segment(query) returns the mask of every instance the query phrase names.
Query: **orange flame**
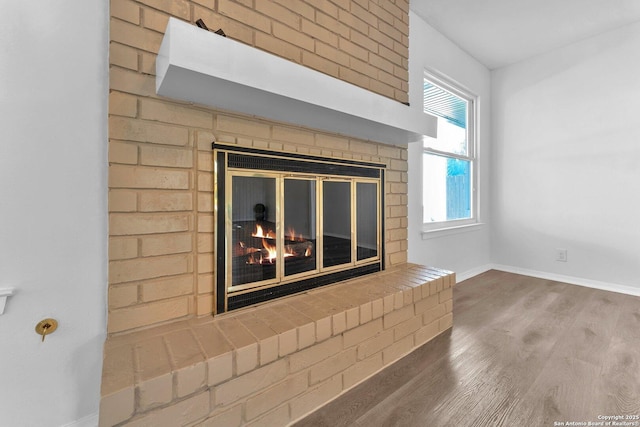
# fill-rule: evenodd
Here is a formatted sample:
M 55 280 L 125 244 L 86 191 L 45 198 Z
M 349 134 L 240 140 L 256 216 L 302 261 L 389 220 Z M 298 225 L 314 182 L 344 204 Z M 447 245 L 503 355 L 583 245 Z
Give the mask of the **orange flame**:
M 274 261 L 277 257 L 277 252 L 276 247 L 275 245 L 271 245 L 267 243 L 266 239 L 263 238 L 262 243 L 262 244 L 264 248 L 267 252 L 267 256 L 264 260 L 268 261 L 268 262 L 273 263 Z M 261 262 L 262 263 L 263 259 Z
M 291 228 L 290 227 L 287 231 L 288 235 L 286 236 L 285 236 L 287 240 L 292 241 L 299 241 L 301 242 L 305 240 L 305 239 L 302 234 L 296 234 L 296 233 L 295 229 Z
M 256 230 L 253 234 L 252 232 L 252 237 L 264 238 L 269 239 L 274 239 L 275 237 L 272 231 L 268 230 L 266 234 L 265 233 L 261 225 L 256 225 Z
M 262 238 L 262 249 L 247 247 L 243 242 L 239 242 L 237 250 L 238 254 L 244 254 L 248 255 L 247 264 L 273 264 L 278 260 L 277 244 L 272 244 L 267 240 L 275 240 L 275 234 L 272 230 L 268 230 L 265 234 L 265 230 L 261 225 L 257 225 L 252 237 Z M 294 246 L 284 245 L 284 249 L 283 258 L 301 256 L 301 249 Z M 293 228 L 290 228 L 285 239 L 289 241 L 295 241 L 304 242 L 305 238 L 301 234 L 297 234 Z M 312 256 L 313 250 L 313 245 L 308 245 L 304 252 L 304 256 L 308 257 Z

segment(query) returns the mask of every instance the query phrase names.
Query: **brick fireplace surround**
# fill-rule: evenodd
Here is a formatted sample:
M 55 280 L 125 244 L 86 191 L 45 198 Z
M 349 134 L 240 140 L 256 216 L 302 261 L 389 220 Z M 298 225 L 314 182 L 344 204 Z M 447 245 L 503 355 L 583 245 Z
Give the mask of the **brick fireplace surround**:
M 453 273 L 407 263 L 407 147 L 370 142 L 160 97 L 155 92 L 155 60 L 169 16 L 193 23 L 201 17 L 211 29 L 222 28 L 229 37 L 400 102 L 408 102 L 408 0 L 111 0 L 109 126 L 109 298 L 108 335 L 104 358 L 100 425 L 213 425 L 284 425 L 310 412 L 452 326 Z M 224 315 L 212 316 L 214 304 L 213 163 L 211 144 L 213 140 L 248 147 L 385 164 L 385 271 Z

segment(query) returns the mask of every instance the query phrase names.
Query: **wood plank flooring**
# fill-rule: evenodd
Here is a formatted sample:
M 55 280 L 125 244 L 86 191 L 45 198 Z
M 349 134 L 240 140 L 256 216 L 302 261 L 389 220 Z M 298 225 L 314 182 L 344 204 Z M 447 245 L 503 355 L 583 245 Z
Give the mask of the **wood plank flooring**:
M 332 402 L 296 423 L 295 427 L 384 426 L 456 427 L 479 426 L 560 426 L 572 423 L 607 422 L 601 416 L 621 416 L 619 425 L 640 426 L 640 298 L 503 272 L 490 271 L 458 284 L 454 289 L 454 327 Z

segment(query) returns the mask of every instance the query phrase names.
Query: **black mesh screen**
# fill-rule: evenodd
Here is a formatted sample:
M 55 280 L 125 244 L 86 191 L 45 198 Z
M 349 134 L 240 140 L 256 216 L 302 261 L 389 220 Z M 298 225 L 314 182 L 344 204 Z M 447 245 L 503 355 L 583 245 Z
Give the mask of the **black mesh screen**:
M 273 157 L 264 157 L 230 153 L 228 157 L 228 166 L 233 168 L 290 172 L 316 174 L 326 174 L 344 176 L 379 178 L 380 174 L 379 169 L 346 164 L 324 163 Z

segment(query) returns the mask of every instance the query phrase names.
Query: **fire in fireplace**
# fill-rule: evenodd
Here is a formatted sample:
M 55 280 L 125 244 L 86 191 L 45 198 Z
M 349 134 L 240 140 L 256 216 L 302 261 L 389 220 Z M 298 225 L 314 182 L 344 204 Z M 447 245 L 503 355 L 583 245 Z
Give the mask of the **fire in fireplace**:
M 276 275 L 276 266 L 278 258 L 278 251 L 274 224 L 268 224 L 258 221 L 245 221 L 233 223 L 233 234 L 232 277 L 234 286 L 255 281 L 273 279 Z M 285 265 L 285 276 L 304 272 L 315 269 L 315 261 L 314 240 L 290 229 L 284 237 L 283 254 Z M 250 236 L 246 234 L 252 229 Z
M 382 252 L 384 165 L 379 164 L 264 151 L 214 143 L 215 172 L 216 296 L 216 312 L 222 312 L 321 286 L 341 280 L 381 270 L 384 256 Z

